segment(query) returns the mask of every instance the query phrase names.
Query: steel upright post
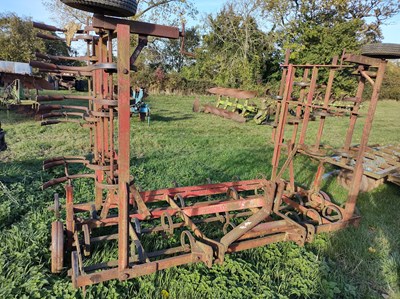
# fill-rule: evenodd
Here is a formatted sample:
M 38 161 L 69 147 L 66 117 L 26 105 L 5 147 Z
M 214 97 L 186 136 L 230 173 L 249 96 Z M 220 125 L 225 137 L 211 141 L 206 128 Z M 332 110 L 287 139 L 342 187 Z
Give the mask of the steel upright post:
M 118 50 L 118 61 L 117 65 L 118 71 L 118 143 L 118 170 L 119 174 L 118 181 L 119 185 L 118 200 L 118 222 L 119 226 L 118 230 L 119 234 L 118 243 L 118 264 L 120 273 L 128 267 L 129 260 L 128 256 L 129 240 L 129 223 L 128 206 L 129 202 L 128 189 L 129 177 L 130 155 L 130 96 L 130 52 L 130 29 L 129 25 L 117 24 Z

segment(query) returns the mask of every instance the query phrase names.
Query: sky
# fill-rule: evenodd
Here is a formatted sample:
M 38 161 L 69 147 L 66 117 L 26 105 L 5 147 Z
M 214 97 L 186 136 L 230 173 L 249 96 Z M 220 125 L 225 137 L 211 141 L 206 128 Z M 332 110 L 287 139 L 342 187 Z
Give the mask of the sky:
M 42 0 L 0 0 L 0 13 L 9 12 L 15 12 L 18 16 L 32 17 L 33 21 L 44 22 L 50 24 L 54 24 L 49 13 L 42 4 Z M 390 20 L 390 23 L 382 27 L 383 34 L 384 38 L 383 42 L 390 43 L 400 43 L 400 14 Z M 201 16 L 210 13 L 216 13 L 222 6 L 225 1 L 221 0 L 203 0 L 194 2 L 199 12 L 198 21 L 201 21 Z

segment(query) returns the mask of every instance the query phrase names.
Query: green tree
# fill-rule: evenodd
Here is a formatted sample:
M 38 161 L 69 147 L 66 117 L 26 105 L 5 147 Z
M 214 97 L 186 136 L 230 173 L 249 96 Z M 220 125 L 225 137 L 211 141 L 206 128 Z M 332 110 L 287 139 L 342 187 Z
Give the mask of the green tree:
M 37 30 L 33 28 L 32 23 L 30 19 L 23 19 L 12 13 L 6 13 L 4 14 L 0 14 L 0 60 L 24 62 L 28 62 L 35 57 L 34 56 L 35 51 L 45 51 L 46 47 L 44 41 L 36 37 Z
M 390 99 L 399 101 L 400 99 L 400 88 L 399 84 L 400 80 L 400 62 L 398 61 L 391 61 L 388 65 L 385 75 L 381 90 L 380 98 L 385 99 Z
M 382 37 L 381 26 L 383 24 L 400 11 L 400 3 L 396 0 L 313 0 L 290 0 L 284 1 L 266 0 L 260 2 L 264 13 L 276 24 L 275 31 L 277 36 L 278 44 L 284 49 L 290 48 L 294 51 L 292 58 L 301 63 L 318 63 L 329 62 L 334 55 L 340 55 L 344 48 L 350 52 L 358 52 L 361 46 L 366 43 L 379 41 Z
M 233 1 L 224 5 L 223 9 L 214 17 L 210 14 L 207 19 L 207 32 L 203 37 L 202 45 L 196 52 L 196 62 L 194 66 L 190 68 L 185 68 L 185 74 L 193 76 L 199 79 L 204 79 L 212 81 L 217 85 L 234 87 L 243 87 L 250 88 L 258 83 L 265 82 L 267 76 L 271 73 L 271 69 L 267 69 L 268 63 L 271 59 L 274 48 L 272 36 L 261 29 L 258 23 L 258 7 L 256 3 L 250 4 L 244 1 Z
M 53 41 L 41 39 L 35 35 L 40 31 L 34 28 L 33 27 L 31 18 L 21 18 L 13 13 L 8 13 L 6 14 L 0 14 L 0 60 L 24 62 L 28 62 L 33 59 L 35 61 L 35 52 L 39 52 L 54 55 L 70 56 L 71 51 L 63 41 Z M 71 64 L 71 62 L 63 62 L 66 64 Z M 50 34 L 47 31 L 46 34 Z

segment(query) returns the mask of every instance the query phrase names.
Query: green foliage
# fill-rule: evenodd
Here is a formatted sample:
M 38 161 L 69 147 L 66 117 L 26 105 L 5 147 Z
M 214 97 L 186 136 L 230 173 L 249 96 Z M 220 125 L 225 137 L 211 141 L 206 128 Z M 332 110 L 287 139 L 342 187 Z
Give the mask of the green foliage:
M 133 82 L 142 87 L 146 87 L 144 88 L 151 93 L 181 94 L 202 94 L 206 93 L 206 90 L 214 86 L 213 82 L 201 79 L 188 79 L 184 72 L 182 73 L 173 72 L 165 73 L 161 67 L 154 69 L 150 67 L 142 66 L 141 71 L 133 75 Z
M 35 51 L 39 50 L 43 52 L 45 48 L 44 42 L 36 37 L 38 30 L 34 29 L 30 19 L 22 19 L 12 12 L 7 14 L 0 14 L 0 60 L 25 62 L 29 62 L 34 56 Z
M 381 99 L 385 99 L 400 100 L 400 84 L 399 86 L 400 78 L 400 68 L 398 64 L 393 63 L 389 62 L 387 68 L 384 79 L 381 89 L 380 97 Z
M 21 18 L 12 12 L 7 14 L 0 14 L 0 60 L 23 62 L 28 62 L 35 59 L 35 52 L 48 53 L 46 54 L 54 55 L 69 56 L 69 49 L 64 42 L 44 40 L 36 37 L 36 34 L 40 31 L 32 27 L 32 20 L 28 18 Z M 50 34 L 47 31 L 46 34 Z
M 272 38 L 261 30 L 251 8 L 245 7 L 241 7 L 232 3 L 228 3 L 215 17 L 209 15 L 207 21 L 208 30 L 204 36 L 202 45 L 196 52 L 196 63 L 190 68 L 185 68 L 185 73 L 193 78 L 198 79 L 202 78 L 213 82 L 217 85 L 231 87 L 245 87 L 250 88 L 267 80 L 267 76 L 272 73 L 270 69 L 266 69 L 267 64 L 266 61 L 271 61 L 270 56 L 274 51 L 272 43 Z

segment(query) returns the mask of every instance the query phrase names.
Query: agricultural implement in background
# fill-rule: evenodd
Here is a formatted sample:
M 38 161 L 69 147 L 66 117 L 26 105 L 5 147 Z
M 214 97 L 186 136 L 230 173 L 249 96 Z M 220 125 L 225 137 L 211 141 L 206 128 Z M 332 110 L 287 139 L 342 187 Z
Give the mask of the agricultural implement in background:
M 130 108 L 130 111 L 132 115 L 138 115 L 141 121 L 143 121 L 147 118 L 148 125 L 150 125 L 150 106 L 146 103 L 144 101 L 144 90 L 141 88 L 137 88 L 132 92 L 132 96 Z
M 279 109 L 282 99 L 282 95 L 272 95 L 268 89 L 266 97 L 261 98 L 257 98 L 257 93 L 253 91 L 248 91 L 237 89 L 217 87 L 207 90 L 209 93 L 217 95 L 217 100 L 215 105 L 210 103 L 204 104 L 201 108 L 200 101 L 197 97 L 193 104 L 193 112 L 201 112 L 213 114 L 224 118 L 231 119 L 237 122 L 242 123 L 252 119 L 257 124 L 268 124 L 276 127 L 277 117 L 279 113 Z M 333 116 L 342 116 L 350 114 L 354 105 L 346 96 L 342 96 L 340 100 L 337 99 L 331 94 L 328 106 L 334 108 L 340 109 L 329 111 L 335 111 Z M 312 104 L 316 106 L 323 106 L 323 91 L 318 91 L 314 96 Z M 293 116 L 296 117 L 296 105 L 291 105 L 289 109 L 289 113 L 292 117 L 288 119 L 288 124 L 293 124 Z M 295 81 L 293 84 L 304 88 L 310 86 L 310 82 L 303 82 Z M 315 120 L 319 112 L 311 108 L 311 113 L 310 120 Z M 250 99 L 256 99 L 262 103 L 258 105 Z M 300 113 L 301 119 L 304 115 L 305 109 L 302 109 Z M 319 89 L 326 88 L 326 86 L 319 86 Z M 293 100 L 299 99 L 294 95 Z M 285 83 L 283 77 L 281 84 Z
M 70 118 L 65 121 L 74 121 L 90 128 L 91 158 L 70 156 L 54 158 L 44 161 L 44 170 L 59 166 L 64 167 L 65 175 L 45 183 L 43 189 L 65 182 L 66 200 L 65 208 L 66 216 L 65 222 L 60 219 L 60 202 L 56 195 L 53 206 L 57 219 L 52 224 L 51 241 L 52 273 L 60 272 L 68 265 L 72 266 L 68 272 L 75 287 L 82 287 L 114 279 L 123 281 L 175 266 L 193 263 L 203 263 L 209 267 L 223 263 L 226 254 L 261 246 L 276 242 L 291 241 L 301 245 L 312 241 L 315 234 L 338 230 L 358 223 L 361 217 L 355 213 L 355 206 L 363 173 L 362 162 L 369 136 L 386 64 L 385 60 L 354 55 L 344 55 L 341 65 L 285 65 L 285 78 L 276 129 L 271 180 L 261 177 L 253 180 L 239 181 L 144 191 L 140 191 L 130 173 L 130 71 L 139 51 L 130 52 L 130 34 L 137 34 L 143 39 L 152 36 L 177 39 L 183 35 L 178 28 L 145 23 L 98 15 L 94 15 L 92 23 L 83 30 L 90 50 L 87 56 L 88 66 L 73 69 L 92 79 L 93 88 L 85 98 L 88 102 L 88 108 L 77 108 L 78 120 Z M 372 94 L 360 144 L 357 151 L 350 188 L 345 206 L 340 206 L 324 192 L 320 190 L 321 178 L 324 173 L 324 161 L 320 162 L 314 182 L 309 190 L 295 186 L 293 157 L 300 152 L 312 157 L 321 153 L 320 143 L 324 127 L 324 121 L 331 113 L 320 114 L 320 127 L 316 142 L 310 145 L 305 143 L 313 96 L 318 76 L 318 71 L 322 68 L 328 69 L 330 74 L 327 90 L 329 96 L 335 71 L 345 68 L 358 71 L 357 103 L 361 101 L 366 81 L 373 83 Z M 311 77 L 311 85 L 302 89 L 305 100 L 292 103 L 293 79 L 299 69 Z M 86 202 L 75 198 L 73 182 L 77 179 L 93 179 L 94 191 L 93 198 Z M 304 115 L 291 131 L 292 138 L 284 144 L 284 137 L 287 127 L 288 107 L 293 104 L 304 110 Z M 91 251 L 112 250 L 105 243 L 118 242 L 117 252 L 108 252 L 114 259 L 95 264 L 91 258 Z M 355 124 L 359 114 L 357 110 L 352 110 L 349 128 L 343 148 L 349 150 Z M 73 163 L 85 166 L 89 171 L 84 174 L 73 174 L 70 167 Z M 42 69 L 58 69 L 57 65 L 41 62 L 31 62 Z M 152 242 L 145 242 L 150 234 L 159 241 L 157 248 L 151 247 Z M 330 111 L 327 95 L 323 105 L 314 108 L 323 111 Z M 37 23 L 43 30 L 62 31 L 57 28 Z M 286 181 L 281 178 L 288 168 L 290 180 Z M 367 74 L 371 69 L 376 71 L 375 81 Z M 114 82 L 118 82 L 118 92 L 115 98 L 113 92 Z M 283 163 L 281 154 L 284 146 L 288 153 Z M 113 48 L 114 42 L 117 46 L 117 54 L 115 63 Z M 177 239 L 168 237 L 176 234 L 181 237 Z
M 38 94 L 38 90 L 47 89 L 54 89 L 50 83 L 43 79 L 32 75 L 31 67 L 26 63 L 0 61 L 0 80 L 3 86 L 0 90 L 0 106 L 2 106 L 6 109 L 15 109 L 27 107 L 27 110 L 19 109 L 25 111 L 37 109 L 39 103 L 36 99 Z
M 10 106 L 23 105 L 28 105 L 34 107 L 39 104 L 38 103 L 38 102 L 34 100 L 30 99 L 30 96 L 26 97 L 25 94 L 24 88 L 20 79 L 15 79 L 15 80 L 6 86 L 5 87 L 2 92 L 2 95 L 0 95 L 0 104 L 4 106 L 8 109 Z
M 215 106 L 210 103 L 205 104 L 201 108 L 199 99 L 196 99 L 193 104 L 193 112 L 199 112 L 210 113 L 216 115 L 242 123 L 243 123 L 252 118 L 257 124 L 261 124 L 269 119 L 271 112 L 270 107 L 272 105 L 267 104 L 266 100 L 261 100 L 261 105 L 257 106 L 253 101 L 257 96 L 257 92 L 228 88 L 216 87 L 207 90 L 209 93 L 217 95 L 217 101 Z

